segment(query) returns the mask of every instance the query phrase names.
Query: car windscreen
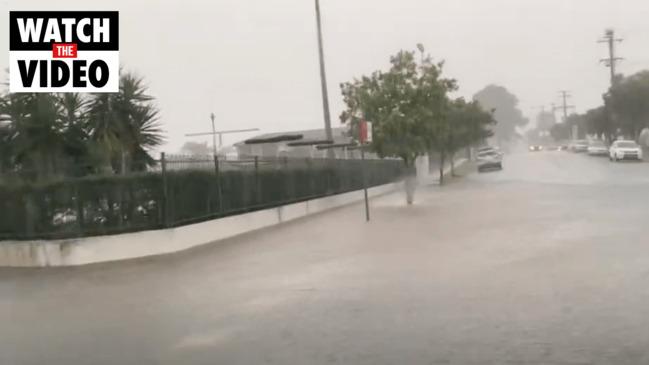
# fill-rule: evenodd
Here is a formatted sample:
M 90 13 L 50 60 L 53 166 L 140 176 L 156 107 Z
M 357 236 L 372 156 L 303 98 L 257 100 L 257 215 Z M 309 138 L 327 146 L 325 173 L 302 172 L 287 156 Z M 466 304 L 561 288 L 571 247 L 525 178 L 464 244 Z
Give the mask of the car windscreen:
M 478 157 L 480 158 L 489 157 L 493 157 L 498 155 L 495 152 L 491 151 L 486 151 L 488 152 L 483 152 L 478 154 Z
M 618 142 L 617 145 L 617 147 L 622 148 L 636 148 L 637 146 L 638 145 L 634 142 Z
M 604 142 L 600 141 L 592 141 L 591 143 L 590 141 L 590 146 L 593 147 L 605 147 L 605 146 Z

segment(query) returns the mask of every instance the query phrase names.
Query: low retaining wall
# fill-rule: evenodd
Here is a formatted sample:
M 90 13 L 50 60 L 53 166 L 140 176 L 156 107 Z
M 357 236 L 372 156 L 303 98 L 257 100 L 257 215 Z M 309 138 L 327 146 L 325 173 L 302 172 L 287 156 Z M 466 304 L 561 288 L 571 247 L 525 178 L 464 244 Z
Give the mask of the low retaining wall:
M 271 226 L 353 203 L 363 200 L 363 194 L 360 190 L 254 212 L 227 217 L 175 228 L 116 235 L 47 241 L 0 241 L 0 266 L 9 267 L 26 267 L 71 266 L 136 258 L 177 252 Z M 401 183 L 393 183 L 370 188 L 368 192 L 371 198 L 397 190 Z

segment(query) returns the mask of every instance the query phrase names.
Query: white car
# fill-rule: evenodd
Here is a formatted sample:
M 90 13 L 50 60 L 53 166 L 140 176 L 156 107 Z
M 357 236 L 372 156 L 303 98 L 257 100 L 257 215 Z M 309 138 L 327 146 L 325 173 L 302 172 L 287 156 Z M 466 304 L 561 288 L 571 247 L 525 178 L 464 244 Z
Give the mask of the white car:
M 485 170 L 492 169 L 502 170 L 502 156 L 497 152 L 493 150 L 487 150 L 478 153 L 477 158 L 477 163 L 478 171 L 481 172 Z
M 587 150 L 588 155 L 595 156 L 605 156 L 609 154 L 609 148 L 607 148 L 605 143 L 603 141 L 597 140 L 592 140 L 594 141 L 590 141 Z
M 588 141 L 586 140 L 576 140 L 571 143 L 571 144 L 569 148 L 571 151 L 576 153 L 587 152 L 588 146 Z
M 499 147 L 495 147 L 487 146 L 486 147 L 482 147 L 477 150 L 477 154 L 479 155 L 485 152 L 493 151 L 501 157 L 505 156 L 504 155 L 504 154 Z
M 611 146 L 609 150 L 609 157 L 611 161 L 617 161 L 626 159 L 637 160 L 642 160 L 642 150 L 640 146 L 634 141 L 628 140 L 619 140 L 614 142 Z

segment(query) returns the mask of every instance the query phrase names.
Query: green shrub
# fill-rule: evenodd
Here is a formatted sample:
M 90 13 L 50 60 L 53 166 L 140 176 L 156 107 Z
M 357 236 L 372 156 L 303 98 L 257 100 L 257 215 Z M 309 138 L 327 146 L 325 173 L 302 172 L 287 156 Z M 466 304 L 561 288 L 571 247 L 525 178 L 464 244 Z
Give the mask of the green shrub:
M 281 164 L 259 164 L 257 170 L 251 165 L 236 169 L 224 169 L 217 175 L 214 170 L 185 170 L 136 174 L 125 176 L 95 176 L 39 183 L 0 183 L 0 239 L 66 238 L 128 232 L 182 225 L 225 216 L 361 189 L 363 185 L 361 170 L 361 161 L 353 160 L 326 161 L 314 160 Z M 369 187 L 393 182 L 405 173 L 404 167 L 399 161 L 387 160 L 367 160 L 365 165 Z

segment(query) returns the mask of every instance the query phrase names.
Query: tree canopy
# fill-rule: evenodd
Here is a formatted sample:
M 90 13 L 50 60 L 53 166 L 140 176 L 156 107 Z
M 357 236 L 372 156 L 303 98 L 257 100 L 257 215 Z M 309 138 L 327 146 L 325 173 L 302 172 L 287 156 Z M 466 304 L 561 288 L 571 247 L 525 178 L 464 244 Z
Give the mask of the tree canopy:
M 457 89 L 455 80 L 442 77 L 443 62 L 433 63 L 430 57 L 426 57 L 420 65 L 415 60 L 415 52 L 401 51 L 390 58 L 390 67 L 388 71 L 376 71 L 371 74 L 341 85 L 343 98 L 346 108 L 340 118 L 343 123 L 357 124 L 363 118 L 373 122 L 373 137 L 372 148 L 381 156 L 399 157 L 410 167 L 418 156 L 427 153 L 436 143 L 434 136 L 444 132 L 443 122 L 445 118 L 448 101 L 447 92 Z
M 552 135 L 556 140 L 572 138 L 572 127 L 578 126 L 578 138 L 585 138 L 587 134 L 610 141 L 618 137 L 623 137 L 638 140 L 642 131 L 649 126 L 649 84 L 649 71 L 641 71 L 628 77 L 619 76 L 613 85 L 603 97 L 604 105 L 589 110 L 582 114 L 571 115 L 566 122 L 557 124 L 552 130 Z
M 492 113 L 485 111 L 477 101 L 468 102 L 462 98 L 451 101 L 448 114 L 447 123 L 449 130 L 447 141 L 443 144 L 445 151 L 451 155 L 455 154 L 459 150 L 465 147 L 479 142 L 493 136 L 492 127 L 497 125 Z
M 0 96 L 0 172 L 23 172 L 37 179 L 52 176 L 82 175 L 88 173 L 109 170 L 115 172 L 141 170 L 155 163 L 149 152 L 163 142 L 163 132 L 158 121 L 158 111 L 141 78 L 130 73 L 121 75 L 119 92 L 84 96 L 80 94 L 26 93 L 7 94 Z
M 468 102 L 462 99 L 451 100 L 448 93 L 457 90 L 457 81 L 442 76 L 443 62 L 434 63 L 430 55 L 424 56 L 423 46 L 417 46 L 422 54 L 421 61 L 417 63 L 414 51 L 401 51 L 390 58 L 390 67 L 388 71 L 376 71 L 371 74 L 341 85 L 346 110 L 341 115 L 341 122 L 351 124 L 352 131 L 356 130 L 355 126 L 362 119 L 373 121 L 373 140 L 371 148 L 383 157 L 387 156 L 401 158 L 407 166 L 412 166 L 417 157 L 435 151 L 440 155 L 440 182 L 443 182 L 443 172 L 445 159 L 450 156 L 452 165 L 454 154 L 461 149 L 479 142 L 492 135 L 491 129 L 496 123 L 492 113 L 485 111 L 477 101 Z
M 483 89 L 476 93 L 473 98 L 486 110 L 494 110 L 494 117 L 497 123 L 493 130 L 496 139 L 501 143 L 510 141 L 518 135 L 518 128 L 523 127 L 529 122 L 518 107 L 518 100 L 516 96 L 511 93 L 504 87 L 496 85 L 488 85 Z
M 649 125 L 649 84 L 649 71 L 645 70 L 619 80 L 610 90 L 605 97 L 605 104 L 612 114 L 614 123 L 612 127 L 615 130 L 619 129 L 621 133 L 633 138 L 637 138 L 641 130 Z

